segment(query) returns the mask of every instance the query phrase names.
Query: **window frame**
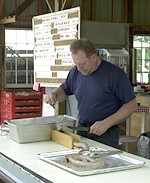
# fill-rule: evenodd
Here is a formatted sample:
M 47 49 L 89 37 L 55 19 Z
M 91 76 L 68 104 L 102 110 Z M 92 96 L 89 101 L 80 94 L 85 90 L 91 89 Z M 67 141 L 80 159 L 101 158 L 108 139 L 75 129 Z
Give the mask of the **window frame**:
M 5 82 L 5 88 L 31 88 L 33 87 L 34 79 L 34 57 L 33 53 L 34 45 L 34 36 L 32 37 L 31 35 L 33 34 L 33 30 L 29 29 L 19 29 L 9 28 L 5 28 Z M 12 39 L 13 40 L 11 43 L 7 41 L 9 38 L 6 38 L 8 35 L 10 31 L 14 31 L 16 35 L 16 41 L 15 38 L 10 37 L 10 40 L 9 41 Z M 20 70 L 18 68 L 19 64 L 17 63 L 21 62 L 21 59 L 23 63 L 24 61 L 24 68 L 26 69 Z M 10 64 L 14 64 L 14 68 L 9 70 L 8 68 L 7 70 L 7 63 L 9 66 L 9 61 L 10 63 Z M 22 83 L 20 83 L 19 78 L 20 78 L 19 73 L 20 75 L 24 74 L 26 75 L 22 78 L 24 79 Z M 21 36 L 19 39 L 18 38 L 22 32 L 19 33 L 19 31 L 22 31 L 23 34 L 24 32 L 24 37 L 26 34 L 26 38 L 22 38 L 22 40 L 21 40 Z M 14 83 L 10 81 L 10 84 L 9 81 L 10 77 L 12 80 L 13 76 L 11 73 L 15 73 L 14 80 L 15 80 Z M 7 49 L 9 45 L 10 48 L 12 45 L 12 53 L 8 53 Z M 9 74 L 9 78 L 7 83 L 7 74 Z M 29 67 L 33 68 L 30 71 Z M 6 31 L 8 30 L 9 32 L 7 33 Z M 31 36 L 32 38 L 30 39 L 29 37 Z M 23 43 L 23 40 L 27 40 L 25 41 Z M 17 35 L 18 33 L 19 35 L 19 36 Z M 20 42 L 18 41 L 19 40 L 20 40 Z M 20 48 L 19 46 L 20 44 Z M 14 58 L 14 62 L 13 60 Z
M 137 60 L 136 67 L 136 74 L 137 82 L 140 83 L 148 83 L 148 75 L 150 72 L 150 35 L 134 35 L 133 42 L 133 47 L 137 50 L 136 59 Z M 147 58 L 148 53 L 147 55 L 146 51 L 149 51 L 149 58 Z M 138 38 L 139 42 L 135 41 L 135 38 Z M 147 38 L 147 43 L 143 40 L 146 40 Z

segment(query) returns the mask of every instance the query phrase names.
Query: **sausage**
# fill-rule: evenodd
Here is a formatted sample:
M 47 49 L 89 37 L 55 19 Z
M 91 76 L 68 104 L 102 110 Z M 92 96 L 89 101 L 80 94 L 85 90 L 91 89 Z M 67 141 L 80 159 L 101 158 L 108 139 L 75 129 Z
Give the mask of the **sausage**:
M 87 144 L 84 142 L 74 142 L 73 145 L 79 148 L 83 148 L 81 149 L 89 151 L 88 150 L 90 149 L 88 145 L 89 144 Z
M 89 168 L 93 167 L 91 168 L 102 168 L 104 166 L 104 162 L 103 160 L 99 158 L 100 159 L 93 159 L 89 157 L 78 155 L 69 155 L 66 157 L 68 162 L 75 166 L 80 167 Z

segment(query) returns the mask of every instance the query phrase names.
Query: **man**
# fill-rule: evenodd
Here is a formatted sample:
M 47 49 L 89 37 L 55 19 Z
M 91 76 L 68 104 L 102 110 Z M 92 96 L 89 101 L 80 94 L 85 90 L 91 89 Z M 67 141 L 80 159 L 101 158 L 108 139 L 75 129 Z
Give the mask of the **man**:
M 119 133 L 119 129 L 118 124 L 124 121 L 128 117 L 136 110 L 137 104 L 135 96 L 132 87 L 128 78 L 124 71 L 117 66 L 110 63 L 101 59 L 100 59 L 97 48 L 94 45 L 90 40 L 84 38 L 73 42 L 70 47 L 71 52 L 73 61 L 75 65 L 70 71 L 67 77 L 66 81 L 57 88 L 53 92 L 46 96 L 45 101 L 51 105 L 55 105 L 56 101 L 61 101 L 65 100 L 67 96 L 74 94 L 78 102 L 78 114 L 79 126 L 90 126 L 90 130 L 88 132 L 78 131 L 78 134 L 116 148 L 118 147 Z

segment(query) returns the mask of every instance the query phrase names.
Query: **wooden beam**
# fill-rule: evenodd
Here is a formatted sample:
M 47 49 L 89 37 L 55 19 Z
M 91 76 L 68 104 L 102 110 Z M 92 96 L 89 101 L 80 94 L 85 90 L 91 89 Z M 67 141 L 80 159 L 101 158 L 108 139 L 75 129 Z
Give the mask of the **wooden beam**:
M 11 17 L 10 15 L 9 17 L 5 17 L 0 19 L 0 24 L 7 24 L 16 22 L 16 17 L 14 16 Z
M 17 16 L 16 21 L 30 22 L 32 21 L 32 16 Z
M 134 17 L 133 11 L 134 13 L 133 9 L 134 5 L 133 6 L 134 2 L 133 1 L 135 0 L 128 0 L 129 5 L 127 6 L 129 6 L 128 11 L 128 23 L 133 23 L 133 15 Z
M 91 20 L 94 20 L 92 21 L 96 20 L 96 0 L 92 0 L 91 5 Z
M 69 66 L 65 65 L 67 66 L 62 65 L 58 66 L 59 65 L 55 66 L 57 65 L 53 66 L 51 66 L 51 71 L 68 71 L 72 69 L 74 67 L 72 66 L 67 65 Z
M 30 5 L 36 0 L 25 0 L 17 9 L 10 14 L 10 16 L 15 15 L 13 14 L 19 15 Z
M 59 0 L 55 0 L 55 12 L 59 11 Z
M 74 1 L 75 0 L 64 0 L 63 4 L 62 5 L 61 10 L 70 9 Z
M 46 3 L 42 0 L 38 0 L 38 14 L 41 15 L 39 14 L 44 14 L 44 3 Z
M 50 2 L 47 0 L 46 1 L 47 5 L 49 9 L 50 13 L 54 12 L 53 11 L 51 7 Z
M 4 0 L 1 0 L 0 7 L 0 16 L 1 18 L 4 13 Z
M 87 0 L 82 0 L 82 5 L 81 18 L 84 20 L 88 20 L 89 18 L 88 19 L 89 11 L 89 5 Z
M 36 78 L 36 82 L 43 83 L 49 83 L 60 84 L 64 82 L 66 80 L 63 78 Z
M 133 0 L 124 0 L 124 22 L 127 23 L 133 23 Z

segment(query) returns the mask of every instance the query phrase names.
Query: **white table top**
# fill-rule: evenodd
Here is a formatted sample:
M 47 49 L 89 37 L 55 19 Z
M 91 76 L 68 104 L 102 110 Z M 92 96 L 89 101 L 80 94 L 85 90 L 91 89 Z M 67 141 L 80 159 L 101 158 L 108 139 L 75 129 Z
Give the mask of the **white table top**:
M 149 183 L 150 181 L 150 160 L 145 159 L 128 153 L 124 152 L 124 155 L 140 160 L 144 161 L 145 163 L 144 167 L 134 169 L 115 172 L 111 172 L 107 173 L 93 175 L 87 176 L 78 176 L 68 172 L 50 164 L 43 161 L 38 158 L 37 155 L 39 153 L 50 152 L 57 151 L 68 150 L 68 148 L 50 141 L 38 142 L 32 143 L 20 144 L 14 141 L 9 138 L 9 135 L 3 136 L 0 135 L 0 152 L 24 166 L 45 178 L 55 183 L 78 183 L 76 182 L 83 183 L 99 182 L 110 183 L 134 183 L 132 182 L 140 183 L 144 181 L 144 183 Z M 95 146 L 107 149 L 112 149 L 110 147 L 82 137 L 82 141 L 86 142 L 90 146 Z

